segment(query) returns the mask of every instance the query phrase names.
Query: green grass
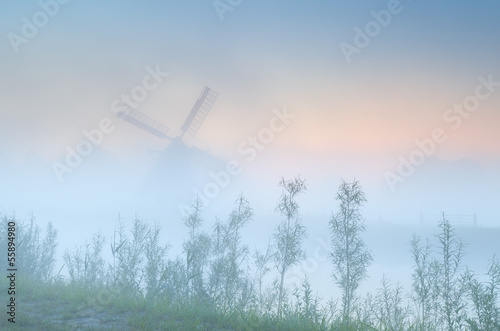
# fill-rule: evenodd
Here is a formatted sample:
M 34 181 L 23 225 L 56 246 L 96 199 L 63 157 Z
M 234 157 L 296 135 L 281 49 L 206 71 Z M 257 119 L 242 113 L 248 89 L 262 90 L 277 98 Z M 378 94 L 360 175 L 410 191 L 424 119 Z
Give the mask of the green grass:
M 93 291 L 85 290 L 80 287 L 59 282 L 49 283 L 39 283 L 33 280 L 23 279 L 18 281 L 16 297 L 18 303 L 17 307 L 16 325 L 9 324 L 4 317 L 0 323 L 0 328 L 16 330 L 75 330 L 79 329 L 92 330 L 245 330 L 360 330 L 360 324 L 354 325 L 349 328 L 339 327 L 322 327 L 299 314 L 280 319 L 272 316 L 263 316 L 257 312 L 253 312 L 224 314 L 202 304 L 178 305 L 158 301 L 150 302 L 143 299 L 139 300 L 121 295 L 114 296 L 112 300 L 102 299 L 102 291 Z M 0 285 L 4 288 L 8 284 L 3 280 Z
M 265 318 L 256 313 L 241 313 L 223 314 L 207 306 L 194 304 L 179 306 L 159 301 L 150 302 L 145 299 L 138 300 L 122 295 L 115 295 L 112 300 L 102 299 L 103 295 L 102 291 L 93 291 L 85 290 L 80 287 L 59 282 L 51 283 L 39 283 L 32 280 L 22 279 L 17 282 L 17 313 L 15 326 L 7 322 L 5 318 L 0 322 L 0 327 L 16 330 L 74 330 L 78 329 L 95 330 L 210 330 L 321 330 L 310 321 L 300 317 L 284 319 L 279 319 L 271 317 Z M 7 284 L 3 279 L 1 285 L 4 289 Z

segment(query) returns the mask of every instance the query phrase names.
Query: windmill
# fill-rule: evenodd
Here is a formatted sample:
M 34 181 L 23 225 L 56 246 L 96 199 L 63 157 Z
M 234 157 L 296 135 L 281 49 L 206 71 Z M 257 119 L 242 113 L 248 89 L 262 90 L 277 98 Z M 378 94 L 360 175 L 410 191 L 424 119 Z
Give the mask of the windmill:
M 181 133 L 179 137 L 181 141 L 185 134 L 187 133 L 194 137 L 203 123 L 216 100 L 218 96 L 218 93 L 205 85 L 199 97 L 193 106 L 189 114 L 181 128 Z M 117 116 L 146 131 L 158 137 L 172 140 L 177 139 L 167 136 L 168 128 L 164 125 L 136 109 L 132 108 L 126 104 L 122 104 L 122 109 L 118 111 Z
M 222 162 L 207 152 L 196 147 L 187 145 L 183 140 L 185 134 L 195 137 L 218 97 L 218 93 L 209 87 L 205 86 L 192 108 L 180 129 L 181 132 L 179 136 L 171 137 L 167 134 L 169 128 L 161 123 L 153 119 L 140 111 L 123 104 L 121 109 L 116 115 L 137 127 L 153 135 L 162 139 L 167 139 L 171 141 L 167 148 L 160 152 L 156 160 L 148 180 L 149 184 L 155 184 L 156 188 L 161 188 L 175 191 L 176 197 L 183 194 L 192 197 L 192 188 L 207 178 L 210 171 L 216 171 Z

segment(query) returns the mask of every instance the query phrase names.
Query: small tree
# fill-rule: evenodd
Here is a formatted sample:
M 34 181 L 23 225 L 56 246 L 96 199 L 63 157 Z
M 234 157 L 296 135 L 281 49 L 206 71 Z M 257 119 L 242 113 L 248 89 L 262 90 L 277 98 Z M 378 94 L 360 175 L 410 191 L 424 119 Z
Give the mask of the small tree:
M 158 296 L 161 286 L 164 281 L 167 270 L 166 257 L 170 245 L 160 245 L 160 233 L 161 227 L 156 223 L 152 226 L 150 226 L 146 240 L 145 249 L 146 262 L 142 277 L 145 279 L 145 284 L 146 294 L 149 298 Z
M 147 223 L 136 216 L 132 223 L 131 236 L 127 236 L 125 232 L 125 227 L 120 218 L 117 232 L 120 241 L 116 242 L 116 236 L 111 246 L 113 258 L 117 260 L 113 262 L 114 267 L 112 273 L 113 284 L 124 294 L 136 297 L 142 296 L 143 286 L 142 280 L 140 276 L 144 267 L 145 249 L 146 238 L 149 236 L 149 227 Z
M 355 180 L 351 183 L 346 183 L 343 179 L 336 198 L 340 203 L 340 207 L 337 213 L 332 215 L 329 223 L 332 237 L 331 243 L 332 249 L 330 255 L 334 268 L 332 275 L 334 281 L 338 284 L 342 291 L 342 295 L 343 319 L 345 323 L 349 323 L 355 297 L 355 292 L 361 282 L 366 276 L 366 269 L 372 261 L 372 256 L 361 238 L 361 234 L 365 229 L 364 223 L 359 210 L 366 201 L 365 196 L 361 189 L 359 182 Z
M 440 301 L 440 313 L 445 323 L 447 330 L 452 331 L 462 329 L 466 318 L 466 302 L 465 297 L 469 275 L 468 273 L 461 274 L 462 268 L 462 260 L 464 256 L 464 245 L 461 238 L 457 237 L 453 228 L 443 213 L 442 219 L 439 223 L 442 232 L 437 236 L 440 244 L 439 248 L 443 259 L 439 262 L 439 266 L 441 289 L 439 297 Z
M 35 219 L 32 214 L 29 224 L 25 224 L 24 222 L 18 222 L 16 237 L 17 243 L 16 263 L 19 269 L 24 271 L 25 274 L 36 279 L 36 275 L 39 275 L 41 253 L 42 255 L 40 235 L 41 231 L 39 226 L 35 224 Z
M 437 316 L 436 313 L 439 307 L 438 301 L 439 287 L 439 262 L 431 257 L 431 245 L 427 239 L 425 246 L 422 246 L 420 237 L 414 234 L 411 243 L 411 252 L 413 257 L 414 263 L 412 275 L 413 282 L 410 296 L 414 303 L 416 308 L 415 314 L 416 316 L 416 325 L 420 330 L 436 329 Z
M 39 269 L 38 273 L 40 278 L 44 281 L 48 282 L 52 279 L 53 267 L 54 269 L 56 259 L 57 237 L 57 230 L 53 226 L 52 222 L 49 222 L 47 228 L 45 237 L 43 241 L 40 246 L 41 253 L 40 256 Z
M 498 291 L 500 287 L 500 262 L 494 256 L 487 274 L 490 279 L 488 282 L 481 282 L 475 278 L 470 279 L 468 294 L 473 304 L 473 308 L 472 310 L 475 316 L 475 319 L 470 318 L 467 320 L 472 330 L 480 330 L 491 331 L 500 329 L 500 308 L 497 303 L 498 303 L 499 295 Z
M 235 202 L 236 206 L 231 213 L 227 223 L 222 223 L 217 220 L 212 238 L 212 251 L 215 257 L 210 265 L 209 282 L 209 289 L 214 303 L 224 311 L 234 307 L 238 302 L 246 306 L 247 301 L 241 300 L 246 296 L 244 290 L 250 281 L 248 276 L 242 266 L 243 262 L 247 260 L 249 251 L 247 246 L 242 244 L 240 231 L 251 219 L 253 213 L 249 203 L 242 194 Z
M 258 286 L 258 303 L 262 306 L 264 300 L 262 288 L 264 276 L 270 271 L 270 267 L 267 266 L 269 262 L 272 257 L 271 244 L 269 243 L 264 253 L 259 252 L 261 251 L 256 250 L 253 255 L 254 259 L 255 271 L 255 279 Z
M 377 327 L 382 330 L 409 330 L 409 307 L 404 305 L 403 298 L 403 287 L 398 283 L 394 286 L 384 275 L 381 282 L 382 287 L 378 289 L 374 304 L 375 306 L 375 316 L 377 320 Z
M 205 294 L 203 275 L 208 259 L 210 253 L 211 239 L 208 235 L 200 230 L 203 221 L 200 216 L 200 212 L 203 207 L 201 200 L 197 197 L 192 207 L 192 211 L 184 220 L 185 224 L 188 228 L 188 238 L 183 244 L 184 253 L 186 254 L 186 277 L 187 283 L 185 284 L 186 298 L 190 298 L 192 296 L 196 296 L 201 299 Z
M 304 258 L 305 254 L 301 246 L 303 239 L 307 236 L 305 227 L 301 224 L 299 214 L 299 206 L 296 201 L 296 197 L 306 190 L 306 183 L 299 176 L 291 180 L 286 180 L 282 177 L 279 184 L 283 190 L 276 208 L 285 219 L 278 225 L 274 238 L 274 258 L 275 266 L 280 275 L 278 303 L 278 314 L 280 317 L 282 308 L 283 296 L 284 277 L 287 270 Z

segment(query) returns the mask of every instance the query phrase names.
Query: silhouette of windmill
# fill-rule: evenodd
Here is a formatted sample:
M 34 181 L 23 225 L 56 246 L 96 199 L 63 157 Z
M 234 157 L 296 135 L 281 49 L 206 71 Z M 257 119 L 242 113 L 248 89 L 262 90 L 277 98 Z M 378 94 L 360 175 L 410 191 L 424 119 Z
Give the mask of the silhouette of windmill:
M 182 139 L 186 133 L 187 133 L 194 137 L 203 123 L 216 100 L 218 96 L 218 93 L 209 87 L 205 86 L 196 102 L 193 106 L 189 114 L 181 128 L 181 134 L 178 138 Z M 126 104 L 122 104 L 122 109 L 117 114 L 117 116 L 152 134 L 161 138 L 167 138 L 171 140 L 177 139 L 167 136 L 168 128 L 164 125 L 136 109 L 132 108 Z
M 175 137 L 171 137 L 167 135 L 168 129 L 165 125 L 155 120 L 143 113 L 124 104 L 122 108 L 117 114 L 117 116 L 142 129 L 162 139 L 167 139 L 171 141 L 167 148 L 160 152 L 150 173 L 148 183 L 160 188 L 171 190 L 177 195 L 187 194 L 191 196 L 193 187 L 207 178 L 210 171 L 216 171 L 217 167 L 223 164 L 220 160 L 216 158 L 207 152 L 194 146 L 188 146 L 183 140 L 185 134 L 195 137 L 215 102 L 219 94 L 209 87 L 205 86 L 199 96 L 181 127 L 181 132 L 179 136 Z

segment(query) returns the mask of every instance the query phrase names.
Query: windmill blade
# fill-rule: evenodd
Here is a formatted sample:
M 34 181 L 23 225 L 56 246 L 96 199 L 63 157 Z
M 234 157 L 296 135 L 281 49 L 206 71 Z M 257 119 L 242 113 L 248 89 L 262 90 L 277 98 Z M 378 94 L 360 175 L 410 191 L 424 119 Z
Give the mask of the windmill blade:
M 217 92 L 206 86 L 205 86 L 200 96 L 194 105 L 192 109 L 181 128 L 182 133 L 181 138 L 187 133 L 194 137 L 197 133 L 216 100 L 218 96 Z
M 122 104 L 122 108 L 117 114 L 117 116 L 152 134 L 161 138 L 168 138 L 166 135 L 168 128 L 162 124 L 141 112 L 136 109 L 134 109 L 129 106 L 125 104 Z

